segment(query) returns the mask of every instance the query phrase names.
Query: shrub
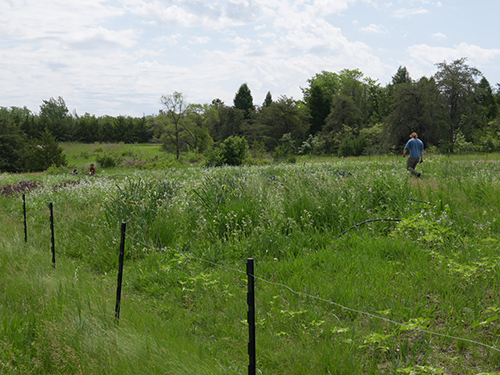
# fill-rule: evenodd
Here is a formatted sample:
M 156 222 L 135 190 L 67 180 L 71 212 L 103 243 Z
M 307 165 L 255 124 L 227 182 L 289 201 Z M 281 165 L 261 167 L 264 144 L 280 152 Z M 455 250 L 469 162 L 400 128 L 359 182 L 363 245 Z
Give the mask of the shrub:
M 96 160 L 99 165 L 104 168 L 111 168 L 115 167 L 121 162 L 121 158 L 115 155 L 109 154 L 100 154 L 96 156 Z
M 361 156 L 367 144 L 366 138 L 364 136 L 360 136 L 356 138 L 353 138 L 349 136 L 342 140 L 341 144 L 340 144 L 338 152 L 339 156 L 347 157 L 348 156 Z
M 219 147 L 216 146 L 209 149 L 205 152 L 206 164 L 208 166 L 217 166 L 228 165 L 235 166 L 242 165 L 248 154 L 248 143 L 245 138 L 236 136 L 231 136 L 222 142 Z
M 276 147 L 273 153 L 273 159 L 282 161 L 285 160 L 291 163 L 295 163 L 296 159 L 295 154 L 295 147 L 293 139 L 292 141 L 291 133 L 286 133 L 288 134 L 284 134 L 280 140 L 281 144 Z
M 246 139 L 242 137 L 231 136 L 222 143 L 221 148 L 222 149 L 226 164 L 234 166 L 241 165 L 247 156 L 248 150 L 248 143 Z

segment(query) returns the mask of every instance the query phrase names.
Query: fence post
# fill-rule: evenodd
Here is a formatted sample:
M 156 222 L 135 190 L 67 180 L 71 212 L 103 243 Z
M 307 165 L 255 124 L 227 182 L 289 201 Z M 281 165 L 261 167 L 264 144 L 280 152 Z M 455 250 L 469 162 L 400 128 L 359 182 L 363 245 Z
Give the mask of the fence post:
M 124 254 L 125 243 L 126 223 L 122 221 L 121 232 L 121 241 L 120 245 L 119 264 L 118 277 L 117 284 L 116 301 L 115 314 L 115 318 L 118 323 L 119 319 L 120 313 L 121 295 L 122 283 L 123 276 Z
M 246 266 L 248 279 L 248 289 L 247 298 L 248 310 L 247 319 L 249 327 L 249 337 L 248 350 L 249 358 L 248 375 L 256 375 L 256 351 L 255 328 L 255 300 L 254 277 L 254 258 L 248 258 Z
M 27 241 L 27 220 L 26 203 L 26 198 L 24 192 L 22 196 L 23 200 L 23 205 L 24 223 L 24 228 L 25 244 Z
M 50 215 L 50 220 L 51 234 L 51 238 L 52 258 L 52 262 L 54 269 L 56 265 L 55 252 L 55 241 L 54 224 L 53 205 L 53 203 L 51 202 L 49 203 Z

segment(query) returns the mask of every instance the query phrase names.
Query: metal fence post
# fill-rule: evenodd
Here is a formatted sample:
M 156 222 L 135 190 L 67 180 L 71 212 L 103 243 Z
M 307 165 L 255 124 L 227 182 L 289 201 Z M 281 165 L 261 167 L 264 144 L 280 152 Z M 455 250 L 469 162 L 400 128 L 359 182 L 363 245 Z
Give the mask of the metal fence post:
M 55 251 L 55 241 L 54 224 L 53 205 L 53 203 L 51 202 L 49 203 L 50 215 L 50 220 L 51 234 L 51 238 L 52 258 L 52 262 L 54 268 L 56 266 Z
M 24 228 L 25 242 L 27 242 L 27 220 L 26 203 L 26 198 L 24 193 L 22 196 L 23 201 L 23 205 L 24 223 Z
M 120 245 L 119 264 L 118 276 L 117 285 L 116 297 L 115 318 L 117 322 L 119 321 L 120 313 L 121 295 L 123 275 L 124 257 L 125 242 L 126 224 L 125 222 L 122 222 L 121 229 L 121 241 Z
M 256 351 L 255 328 L 255 300 L 254 277 L 254 258 L 248 258 L 246 267 L 247 271 L 248 281 L 248 291 L 247 296 L 248 310 L 247 319 L 249 327 L 249 337 L 248 350 L 249 358 L 248 375 L 256 375 Z

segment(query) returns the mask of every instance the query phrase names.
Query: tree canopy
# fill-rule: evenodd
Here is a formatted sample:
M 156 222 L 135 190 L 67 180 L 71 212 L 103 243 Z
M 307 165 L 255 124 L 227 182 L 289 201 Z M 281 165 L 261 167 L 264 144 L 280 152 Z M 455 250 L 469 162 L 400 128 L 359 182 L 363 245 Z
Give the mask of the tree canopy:
M 59 142 L 161 142 L 165 150 L 174 152 L 178 159 L 183 151 L 205 152 L 214 145 L 221 149 L 223 142 L 231 137 L 245 138 L 251 148 L 271 153 L 278 147 L 283 150 L 284 141 L 291 150 L 318 154 L 392 152 L 401 148 L 411 132 L 416 131 L 426 144 L 444 152 L 453 152 L 461 141 L 480 151 L 500 151 L 500 83 L 491 84 L 477 68 L 469 65 L 465 57 L 451 62 L 444 61 L 436 64 L 437 70 L 434 76 L 413 79 L 405 66 L 399 66 L 390 83 L 384 86 L 357 69 L 343 69 L 337 72 L 323 71 L 312 76 L 301 89 L 303 96 L 300 100 L 282 95 L 275 100 L 268 91 L 261 106 L 255 105 L 251 90 L 247 83 L 240 84 L 231 106 L 216 98 L 209 104 L 187 103 L 183 94 L 178 92 L 161 96 L 159 113 L 138 118 L 127 116 L 97 116 L 87 113 L 80 115 L 69 111 L 62 97 L 43 99 L 38 115 L 25 107 L 0 107 L 0 171 L 22 171 L 35 164 L 35 150 L 33 145 L 52 144 Z M 52 156 L 56 163 L 63 163 Z

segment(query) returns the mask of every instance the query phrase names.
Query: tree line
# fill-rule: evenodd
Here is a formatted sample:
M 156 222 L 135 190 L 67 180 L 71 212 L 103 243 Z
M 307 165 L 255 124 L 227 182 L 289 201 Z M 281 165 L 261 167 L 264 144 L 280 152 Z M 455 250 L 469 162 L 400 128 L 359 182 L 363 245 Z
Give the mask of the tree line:
M 389 84 L 384 86 L 356 69 L 345 69 L 338 72 L 323 71 L 310 78 L 302 89 L 303 99 L 297 100 L 283 95 L 274 99 L 269 91 L 262 105 L 255 105 L 250 89 L 246 83 L 239 86 L 231 106 L 216 98 L 209 104 L 188 104 L 180 92 L 162 96 L 158 114 L 143 117 L 78 115 L 69 113 L 63 98 L 44 100 L 37 115 L 26 108 L 0 108 L 0 170 L 5 171 L 33 170 L 28 159 L 19 156 L 32 154 L 43 142 L 116 142 L 133 143 L 160 142 L 167 151 L 174 152 L 178 159 L 183 151 L 189 150 L 217 157 L 224 145 L 236 145 L 240 148 L 250 147 L 254 152 L 271 153 L 276 158 L 308 153 L 352 156 L 400 151 L 410 133 L 417 132 L 426 145 L 439 151 L 449 153 L 466 150 L 484 152 L 500 151 L 500 84 L 494 89 L 479 70 L 469 65 L 465 57 L 454 61 L 438 63 L 434 76 L 412 79 L 406 67 L 399 67 Z

